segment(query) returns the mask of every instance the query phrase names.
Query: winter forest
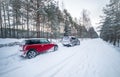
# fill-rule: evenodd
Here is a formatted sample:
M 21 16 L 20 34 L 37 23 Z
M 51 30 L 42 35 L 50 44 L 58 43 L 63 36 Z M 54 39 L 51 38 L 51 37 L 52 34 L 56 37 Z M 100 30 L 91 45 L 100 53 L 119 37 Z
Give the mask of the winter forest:
M 83 12 L 82 21 L 81 21 L 76 18 L 72 18 L 72 17 L 69 12 L 65 9 L 60 10 L 59 6 L 59 2 L 52 0 L 1 0 L 0 5 L 0 37 L 5 38 L 31 38 L 35 37 L 50 38 L 59 38 L 63 36 L 64 35 L 74 35 L 82 38 L 86 38 L 90 37 L 91 38 L 98 37 L 96 32 L 95 32 L 93 27 L 91 26 L 90 28 L 90 19 L 88 15 L 87 14 L 87 10 L 83 10 Z
M 63 5 L 61 10 L 59 6 L 59 2 L 54 0 L 0 0 L 0 37 L 3 38 L 60 38 L 65 35 L 76 36 L 80 38 L 97 38 L 98 36 L 98 35 L 92 26 L 91 22 L 91 18 L 89 17 L 88 10 L 84 9 L 83 10 L 81 15 L 78 20 L 78 18 L 73 18 L 69 12 L 64 7 L 64 3 L 61 5 Z M 104 40 L 114 44 L 115 45 L 119 46 L 120 32 L 120 1 L 118 0 L 110 0 L 109 4 L 106 4 L 106 8 L 105 6 L 103 9 L 104 16 L 101 16 L 100 27 L 99 25 L 100 33 L 100 37 Z

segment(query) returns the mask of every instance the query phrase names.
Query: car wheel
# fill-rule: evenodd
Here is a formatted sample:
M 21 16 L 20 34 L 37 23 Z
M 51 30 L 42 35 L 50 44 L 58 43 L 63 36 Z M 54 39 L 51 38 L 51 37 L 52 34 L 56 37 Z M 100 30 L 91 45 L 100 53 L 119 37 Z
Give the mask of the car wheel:
M 37 54 L 35 50 L 30 50 L 29 52 L 28 50 L 27 57 L 29 59 L 34 58 Z
M 56 44 L 54 47 L 54 51 L 57 51 L 58 50 L 58 46 Z

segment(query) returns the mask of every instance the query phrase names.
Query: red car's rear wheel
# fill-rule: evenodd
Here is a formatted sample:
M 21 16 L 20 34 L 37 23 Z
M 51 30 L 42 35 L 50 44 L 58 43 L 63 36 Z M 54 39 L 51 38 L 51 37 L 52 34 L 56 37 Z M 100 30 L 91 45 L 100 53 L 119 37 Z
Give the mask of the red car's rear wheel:
M 35 50 L 29 50 L 27 53 L 27 58 L 30 58 L 28 59 L 34 58 L 37 54 Z

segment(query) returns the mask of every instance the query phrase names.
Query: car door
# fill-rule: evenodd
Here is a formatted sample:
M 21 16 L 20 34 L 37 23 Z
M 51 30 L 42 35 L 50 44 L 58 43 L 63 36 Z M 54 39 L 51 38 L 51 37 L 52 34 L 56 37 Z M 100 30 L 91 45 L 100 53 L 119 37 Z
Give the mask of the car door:
M 33 45 L 32 43 L 33 50 L 34 48 L 37 52 L 41 52 L 43 47 L 42 46 L 40 43 L 40 40 L 33 40 Z
M 54 44 L 52 44 L 46 39 L 41 39 L 40 41 L 42 48 L 42 50 L 43 52 L 48 50 L 54 46 Z
M 42 46 L 40 45 L 40 41 L 35 39 L 36 40 L 27 40 L 27 44 L 26 42 L 27 46 L 26 49 L 29 50 L 33 49 L 34 50 L 37 52 L 43 51 L 42 50 Z

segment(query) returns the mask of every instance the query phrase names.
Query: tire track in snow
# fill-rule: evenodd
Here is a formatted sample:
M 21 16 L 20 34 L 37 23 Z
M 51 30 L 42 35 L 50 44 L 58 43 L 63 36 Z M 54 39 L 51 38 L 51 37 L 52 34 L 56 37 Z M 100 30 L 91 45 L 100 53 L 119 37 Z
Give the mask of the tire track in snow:
M 79 54 L 76 55 L 74 58 L 77 59 L 77 58 L 80 58 L 78 59 L 79 62 L 76 62 L 76 64 L 73 65 L 73 67 L 68 66 L 71 68 L 68 70 L 67 72 L 69 72 L 71 75 L 67 76 L 67 77 L 72 77 L 72 76 L 81 76 L 81 77 L 85 77 L 88 74 L 89 75 L 89 74 L 92 74 L 92 76 L 97 77 L 95 76 L 96 74 L 95 66 L 94 63 L 91 62 L 94 62 L 93 60 L 94 60 L 95 55 L 91 55 L 89 54 L 89 51 L 87 51 L 83 49 L 82 52 L 79 53 Z M 74 71 L 69 71 L 69 70 L 74 70 Z M 92 70 L 90 72 L 88 70 Z M 79 75 L 79 74 L 81 74 Z M 79 48 L 80 49 L 80 48 Z M 89 50 L 89 49 L 88 50 Z M 86 51 L 86 52 L 85 51 Z M 82 55 L 82 56 L 81 56 Z M 91 63 L 92 63 L 92 64 Z M 69 64 L 68 65 L 69 65 Z M 74 69 L 75 68 L 75 69 Z M 82 76 L 81 75 L 82 75 Z
M 69 65 L 69 63 L 74 56 L 80 52 L 76 51 L 73 53 L 71 54 L 73 55 L 70 55 L 58 63 L 54 65 L 49 68 L 46 69 L 40 73 L 36 76 L 34 77 L 40 77 L 38 76 L 44 77 L 48 77 L 44 75 L 49 75 L 45 73 L 49 73 L 50 74 L 49 77 L 53 77 L 59 72 L 63 69 L 64 69 L 64 68 L 68 63 Z M 78 46 L 77 46 L 75 47 L 80 47 Z M 52 72 L 53 73 L 50 72 L 51 70 Z M 50 70 L 50 71 L 49 72 L 49 70 Z
M 16 70 L 22 67 L 19 66 L 17 67 L 16 67 L 9 69 L 5 71 L 0 72 L 0 76 L 2 76 L 2 75 L 7 73 L 8 72 L 13 72 L 11 71 Z
M 53 73 L 49 73 L 50 75 L 47 74 L 48 76 L 47 76 L 43 74 L 43 76 L 42 77 L 57 77 L 57 75 L 60 72 L 65 69 L 64 68 L 67 68 L 70 67 L 69 70 L 74 70 L 71 68 L 72 66 L 76 66 L 76 62 L 74 64 L 72 64 L 72 66 L 71 65 L 69 66 L 70 62 L 73 61 L 73 59 L 78 59 L 78 58 L 80 59 L 80 58 L 83 57 L 82 55 L 81 57 L 78 56 L 81 54 L 81 52 L 78 51 L 72 55 L 71 55 L 71 57 L 69 57 L 66 59 L 67 60 L 62 62 L 63 63 L 63 65 L 60 64 L 62 66 L 58 68 L 57 71 L 54 72 Z M 77 47 L 81 47 L 81 46 L 77 46 Z M 84 52 L 82 52 L 82 54 L 84 54 Z M 81 65 L 81 63 L 79 63 L 79 65 Z M 55 69 L 56 67 L 53 66 Z M 51 71 L 56 70 L 54 69 Z M 39 77 L 39 76 L 36 76 L 36 77 Z M 86 57 L 86 55 L 84 57 Z M 84 61 L 83 59 L 82 61 Z M 83 68 L 85 70 L 84 67 Z M 49 70 L 51 70 L 50 68 Z M 78 48 L 81 49 L 81 48 Z M 76 58 L 73 58 L 76 57 Z M 46 71 L 49 72 L 49 71 Z M 68 74 L 69 75 L 70 73 Z M 67 76 L 70 77 L 70 76 Z M 88 56 L 87 57 L 88 58 Z M 77 57 L 78 57 L 78 58 Z M 64 62 L 64 63 L 63 63 Z M 77 64 L 78 65 L 78 64 Z M 83 65 L 84 65 L 84 64 Z M 58 67 L 58 66 L 57 66 Z M 45 71 L 44 71 L 45 72 Z M 41 76 L 41 75 L 40 75 Z M 61 77 L 61 76 L 60 76 Z M 66 77 L 66 76 L 65 77 Z

